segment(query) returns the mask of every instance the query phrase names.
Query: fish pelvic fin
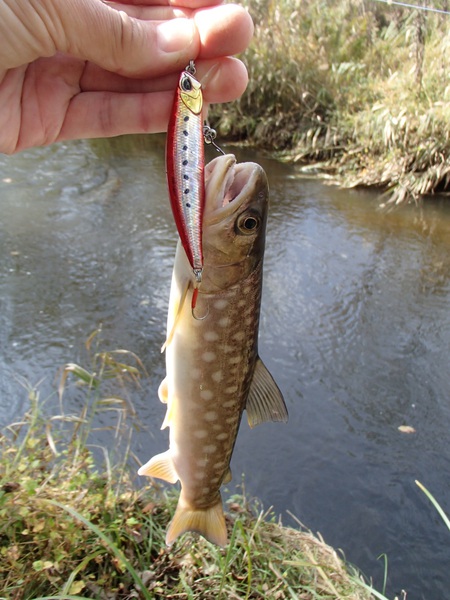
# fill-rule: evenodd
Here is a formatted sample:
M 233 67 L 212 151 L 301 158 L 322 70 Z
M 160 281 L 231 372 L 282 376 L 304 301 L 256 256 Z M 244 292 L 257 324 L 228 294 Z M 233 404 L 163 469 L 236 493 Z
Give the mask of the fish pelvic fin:
M 267 369 L 261 359 L 257 357 L 252 383 L 246 405 L 247 416 L 249 427 L 253 427 L 264 422 L 272 421 L 277 422 L 287 422 L 288 418 L 288 412 L 282 394 L 272 376 Z
M 174 466 L 170 450 L 167 450 L 166 452 L 156 455 L 149 461 L 138 469 L 138 475 L 143 475 L 158 478 L 173 484 L 178 481 L 179 477 Z
M 158 396 L 161 402 L 165 404 L 167 404 L 168 400 L 168 388 L 167 377 L 165 377 L 161 383 L 158 389 Z
M 175 404 L 173 400 L 172 401 L 168 401 L 167 406 L 166 413 L 163 422 L 161 426 L 161 430 L 163 430 L 168 427 L 170 427 L 171 423 L 173 419 L 173 415 L 175 414 Z
M 198 509 L 188 506 L 183 500 L 183 493 L 182 491 L 175 514 L 169 526 L 166 536 L 166 544 L 170 546 L 182 534 L 188 532 L 194 532 L 199 534 L 212 543 L 222 547 L 226 546 L 227 542 L 227 533 L 225 519 L 220 495 L 217 503 L 212 506 L 205 509 Z

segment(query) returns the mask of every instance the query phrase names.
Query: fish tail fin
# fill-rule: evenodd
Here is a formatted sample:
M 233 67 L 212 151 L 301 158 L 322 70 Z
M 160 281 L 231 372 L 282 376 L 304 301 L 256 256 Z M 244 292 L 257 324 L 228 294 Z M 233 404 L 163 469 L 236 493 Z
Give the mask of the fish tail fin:
M 222 547 L 226 546 L 227 542 L 227 533 L 225 519 L 220 495 L 217 503 L 205 509 L 197 509 L 190 507 L 184 501 L 181 493 L 177 508 L 174 516 L 169 526 L 166 536 L 166 544 L 170 546 L 182 534 L 189 531 L 198 533 L 212 543 Z

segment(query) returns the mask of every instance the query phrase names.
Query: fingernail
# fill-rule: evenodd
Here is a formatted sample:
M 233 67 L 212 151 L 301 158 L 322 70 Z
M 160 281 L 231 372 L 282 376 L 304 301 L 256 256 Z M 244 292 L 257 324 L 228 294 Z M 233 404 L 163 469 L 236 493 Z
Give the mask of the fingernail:
M 195 24 L 189 19 L 178 18 L 161 23 L 157 29 L 158 45 L 161 50 L 167 53 L 179 52 L 188 48 L 192 45 L 195 35 Z
M 206 74 L 202 76 L 200 81 L 202 85 L 205 89 L 216 82 L 220 76 L 220 63 L 215 63 L 206 73 Z

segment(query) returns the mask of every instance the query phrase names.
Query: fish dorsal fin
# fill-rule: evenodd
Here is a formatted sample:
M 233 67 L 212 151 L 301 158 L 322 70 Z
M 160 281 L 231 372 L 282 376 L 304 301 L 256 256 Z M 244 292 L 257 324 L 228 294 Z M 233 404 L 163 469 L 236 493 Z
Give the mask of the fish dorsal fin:
M 288 418 L 288 412 L 282 394 L 272 376 L 267 369 L 261 359 L 257 356 L 254 373 L 246 406 L 247 416 L 250 427 L 253 427 L 264 422 L 272 421 L 279 422 L 287 422 Z
M 170 450 L 167 450 L 166 452 L 156 455 L 138 470 L 138 475 L 146 475 L 146 476 L 158 478 L 173 484 L 177 482 L 179 478 L 174 466 Z

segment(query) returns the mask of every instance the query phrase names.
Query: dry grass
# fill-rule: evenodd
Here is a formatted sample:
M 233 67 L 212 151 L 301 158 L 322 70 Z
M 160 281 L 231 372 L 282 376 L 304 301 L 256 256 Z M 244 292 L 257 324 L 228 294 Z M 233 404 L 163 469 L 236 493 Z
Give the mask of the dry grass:
M 430 193 L 450 191 L 450 16 L 419 12 L 366 0 L 246 0 L 256 24 L 254 41 L 244 56 L 250 75 L 249 87 L 242 98 L 231 105 L 216 107 L 212 114 L 212 122 L 221 135 L 237 140 L 243 140 L 278 153 L 286 159 L 305 164 L 315 163 L 343 185 L 379 186 L 392 192 L 389 202 L 398 203 Z M 444 0 L 432 3 L 437 7 L 444 7 Z
M 280 526 L 272 512 L 265 512 L 242 496 L 235 496 L 228 502 L 227 521 L 230 542 L 226 549 L 219 549 L 201 538 L 187 534 L 170 550 L 164 545 L 165 531 L 176 505 L 176 493 L 168 493 L 158 485 L 143 486 L 135 481 L 136 465 L 129 449 L 131 427 L 126 418 L 130 416 L 129 403 L 119 397 L 103 396 L 103 385 L 115 373 L 120 382 L 136 383 L 139 378 L 138 360 L 130 352 L 92 352 L 89 369 L 71 363 L 63 370 L 59 391 L 63 396 L 81 385 L 87 400 L 80 414 L 48 417 L 35 389 L 29 389 L 30 410 L 21 421 L 8 427 L 0 438 L 0 598 L 11 600 L 90 598 L 105 600 L 137 598 L 223 600 L 236 599 L 369 600 L 373 595 L 357 573 L 349 569 L 332 548 L 310 533 Z M 114 461 L 109 450 L 97 446 L 96 415 L 99 410 L 113 411 L 119 425 L 110 428 L 108 447 L 121 449 Z

